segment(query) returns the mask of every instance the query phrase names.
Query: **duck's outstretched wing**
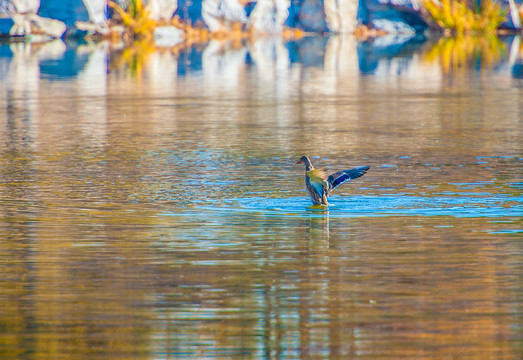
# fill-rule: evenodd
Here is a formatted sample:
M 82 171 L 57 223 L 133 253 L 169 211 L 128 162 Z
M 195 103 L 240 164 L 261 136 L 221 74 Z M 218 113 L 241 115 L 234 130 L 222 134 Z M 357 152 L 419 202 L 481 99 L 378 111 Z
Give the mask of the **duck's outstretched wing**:
M 327 180 L 330 186 L 329 191 L 334 189 L 341 184 L 349 180 L 355 179 L 360 177 L 364 175 L 366 171 L 370 169 L 370 166 L 362 166 L 364 167 L 359 167 L 351 169 L 339 171 L 328 176 Z

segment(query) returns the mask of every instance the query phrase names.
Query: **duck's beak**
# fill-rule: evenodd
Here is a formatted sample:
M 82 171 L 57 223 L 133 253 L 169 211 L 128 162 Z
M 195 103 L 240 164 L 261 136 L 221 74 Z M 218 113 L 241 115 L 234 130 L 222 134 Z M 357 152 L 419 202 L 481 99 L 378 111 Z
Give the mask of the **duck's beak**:
M 297 164 L 301 164 L 302 162 L 303 161 L 299 160 L 295 163 Z

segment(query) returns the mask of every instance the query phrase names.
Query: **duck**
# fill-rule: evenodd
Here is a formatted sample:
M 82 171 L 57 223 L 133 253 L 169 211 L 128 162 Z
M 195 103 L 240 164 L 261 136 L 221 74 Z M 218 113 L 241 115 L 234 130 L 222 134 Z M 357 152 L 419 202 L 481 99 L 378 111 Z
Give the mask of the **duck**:
M 324 169 L 315 169 L 310 160 L 307 156 L 302 156 L 295 164 L 305 164 L 305 186 L 308 194 L 314 205 L 329 205 L 328 199 L 330 192 L 345 182 L 363 176 L 370 168 L 370 166 L 363 166 L 339 171 L 329 175 L 327 173 Z

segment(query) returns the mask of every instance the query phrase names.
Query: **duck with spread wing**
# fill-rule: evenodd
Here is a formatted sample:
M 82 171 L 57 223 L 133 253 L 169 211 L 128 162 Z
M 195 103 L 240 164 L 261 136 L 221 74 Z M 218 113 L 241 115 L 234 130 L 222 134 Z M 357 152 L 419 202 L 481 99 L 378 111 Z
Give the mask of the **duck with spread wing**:
M 330 194 L 330 192 L 343 183 L 347 181 L 361 177 L 369 170 L 370 166 L 366 166 L 343 170 L 334 173 L 330 175 L 327 175 L 326 171 L 322 169 L 315 169 L 310 160 L 307 156 L 302 156 L 296 164 L 304 164 L 306 173 L 305 176 L 305 184 L 307 192 L 312 201 L 316 205 L 328 205 L 328 201 L 327 199 Z

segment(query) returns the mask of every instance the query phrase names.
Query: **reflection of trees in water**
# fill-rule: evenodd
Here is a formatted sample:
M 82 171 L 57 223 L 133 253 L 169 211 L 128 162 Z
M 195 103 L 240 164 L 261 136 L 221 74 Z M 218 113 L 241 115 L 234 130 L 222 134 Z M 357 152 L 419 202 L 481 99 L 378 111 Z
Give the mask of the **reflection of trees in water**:
M 140 79 L 143 77 L 144 67 L 148 61 L 149 57 L 157 50 L 153 41 L 136 41 L 131 45 L 118 50 L 112 51 L 110 54 L 109 70 L 115 70 L 124 68 L 130 76 Z
M 140 79 L 146 77 L 153 81 L 166 81 L 161 69 L 152 69 L 159 66 L 170 66 L 164 61 L 150 65 L 148 63 L 155 53 L 170 54 L 170 59 L 179 74 L 196 73 L 203 70 L 207 84 L 215 83 L 213 87 L 234 86 L 239 81 L 223 82 L 223 76 L 241 79 L 246 70 L 252 63 L 257 74 L 266 81 L 274 78 L 282 91 L 286 85 L 280 79 L 296 72 L 304 73 L 316 69 L 326 71 L 325 84 L 320 84 L 326 92 L 339 91 L 341 87 L 351 86 L 356 92 L 361 73 L 379 75 L 381 71 L 388 76 L 413 76 L 426 77 L 428 72 L 434 76 L 490 68 L 502 63 L 509 57 L 509 66 L 513 66 L 518 56 L 518 36 L 513 40 L 511 50 L 505 43 L 495 36 L 482 36 L 446 37 L 440 38 L 428 51 L 423 48 L 430 44 L 407 39 L 403 42 L 394 42 L 388 45 L 385 39 L 362 43 L 352 37 L 332 36 L 328 38 L 308 38 L 298 41 L 288 42 L 280 37 L 266 37 L 248 40 L 242 38 L 213 40 L 196 48 L 188 47 L 182 44 L 171 48 L 162 48 L 155 46 L 153 42 L 136 42 L 131 46 L 119 49 L 115 48 L 109 51 L 110 61 L 109 70 L 117 72 L 124 69 L 132 76 Z M 407 51 L 410 47 L 415 51 L 422 51 L 425 61 L 416 61 L 416 53 Z M 426 78 L 426 86 L 437 84 L 437 79 Z
M 12 266 L 1 266 L 0 287 L 7 296 L 2 298 L 0 316 L 9 328 L 9 348 L 16 347 L 40 355 L 83 358 L 96 353 L 99 358 L 129 358 L 153 352 L 168 354 L 173 358 L 201 355 L 220 357 L 224 353 L 240 359 L 257 352 L 258 357 L 335 355 L 339 357 L 364 353 L 379 356 L 409 357 L 414 352 L 431 357 L 450 355 L 476 357 L 485 351 L 496 351 L 509 359 L 517 349 L 510 343 L 516 331 L 511 326 L 517 279 L 513 274 L 515 243 L 495 243 L 492 237 L 479 238 L 475 229 L 491 226 L 490 220 L 447 218 L 440 229 L 441 219 L 408 217 L 354 219 L 313 215 L 309 217 L 234 216 L 160 217 L 110 211 L 72 216 L 65 210 L 58 226 L 47 226 L 43 223 L 13 225 L 10 229 L 17 232 L 10 241 L 3 241 L 0 254 L 12 261 Z
M 327 218 L 277 220 L 268 217 L 241 225 L 230 218 L 222 222 L 233 232 L 201 232 L 206 238 L 199 241 L 202 248 L 178 262 L 173 260 L 177 252 L 170 253 L 171 260 L 158 253 L 158 262 L 173 262 L 172 274 L 153 286 L 157 289 L 159 312 L 165 326 L 157 329 L 154 334 L 154 347 L 168 353 L 198 353 L 197 343 L 208 344 L 207 354 L 217 354 L 225 350 L 237 355 L 242 351 L 263 351 L 267 358 L 285 354 L 317 355 L 321 354 L 342 355 L 363 353 L 382 355 L 394 348 L 396 358 L 407 357 L 415 351 L 432 356 L 444 353 L 477 355 L 486 349 L 496 349 L 510 356 L 511 350 L 509 339 L 513 332 L 503 313 L 510 310 L 511 289 L 498 287 L 500 281 L 514 281 L 503 277 L 510 271 L 507 265 L 491 257 L 492 253 L 509 251 L 509 247 L 497 248 L 487 240 L 480 242 L 471 230 L 474 226 L 483 226 L 482 221 L 470 223 L 470 219 L 449 219 L 448 228 L 435 230 L 433 225 L 441 224 L 440 220 L 390 218 L 354 220 L 351 228 L 347 218 L 330 219 L 330 245 L 326 246 L 323 224 Z M 205 244 L 222 243 L 226 237 L 246 244 L 228 248 L 205 249 Z M 194 245 L 177 243 L 178 250 L 189 252 L 198 242 L 194 240 Z M 264 239 L 248 236 L 254 233 L 265 234 Z M 507 301 L 493 301 L 498 295 Z
M 447 74 L 455 73 L 459 69 L 460 73 L 467 70 L 476 70 L 478 67 L 478 63 L 483 67 L 492 67 L 501 61 L 501 59 L 507 55 L 507 49 L 504 43 L 496 36 L 463 36 L 459 37 L 443 37 L 425 54 L 427 61 L 439 61 L 443 72 Z

